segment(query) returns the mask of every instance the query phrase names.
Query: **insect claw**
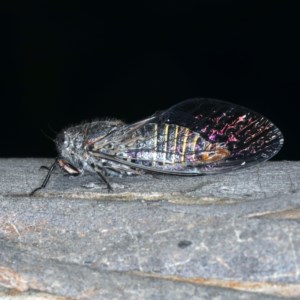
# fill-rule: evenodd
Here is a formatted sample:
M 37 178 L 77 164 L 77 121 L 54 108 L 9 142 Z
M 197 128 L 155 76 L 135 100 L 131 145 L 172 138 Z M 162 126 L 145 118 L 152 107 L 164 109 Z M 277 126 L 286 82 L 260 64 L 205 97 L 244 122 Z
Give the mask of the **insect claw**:
M 43 188 L 44 187 L 39 187 L 37 188 L 36 188 L 28 194 L 30 195 L 28 196 L 33 196 L 37 191 Z
M 45 169 L 49 171 L 49 167 L 47 166 L 40 166 L 40 170 L 43 169 Z
M 112 187 L 108 182 L 107 186 L 108 192 L 113 192 L 113 188 Z

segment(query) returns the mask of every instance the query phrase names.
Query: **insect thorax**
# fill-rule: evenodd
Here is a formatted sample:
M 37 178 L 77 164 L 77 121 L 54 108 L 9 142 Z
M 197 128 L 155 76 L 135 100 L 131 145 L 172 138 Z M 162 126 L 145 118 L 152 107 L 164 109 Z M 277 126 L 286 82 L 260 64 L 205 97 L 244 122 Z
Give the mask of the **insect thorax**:
M 89 152 L 90 146 L 98 140 L 102 140 L 108 135 L 112 132 L 119 130 L 126 125 L 122 121 L 118 120 L 107 120 L 103 121 L 96 121 L 88 123 L 84 123 L 76 126 L 70 127 L 61 132 L 56 139 L 56 143 L 59 154 L 62 158 L 77 168 L 81 174 L 84 170 L 94 171 L 91 166 L 95 159 L 91 156 Z

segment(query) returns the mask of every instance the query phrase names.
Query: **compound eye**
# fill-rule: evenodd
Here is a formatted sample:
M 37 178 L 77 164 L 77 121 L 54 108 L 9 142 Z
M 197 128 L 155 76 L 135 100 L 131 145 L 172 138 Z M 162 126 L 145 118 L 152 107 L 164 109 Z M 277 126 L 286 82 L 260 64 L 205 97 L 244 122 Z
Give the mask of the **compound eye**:
M 63 133 L 59 133 L 56 139 L 56 143 L 61 146 L 67 147 L 69 144 L 69 139 L 67 135 L 66 136 L 65 132 L 61 132 Z

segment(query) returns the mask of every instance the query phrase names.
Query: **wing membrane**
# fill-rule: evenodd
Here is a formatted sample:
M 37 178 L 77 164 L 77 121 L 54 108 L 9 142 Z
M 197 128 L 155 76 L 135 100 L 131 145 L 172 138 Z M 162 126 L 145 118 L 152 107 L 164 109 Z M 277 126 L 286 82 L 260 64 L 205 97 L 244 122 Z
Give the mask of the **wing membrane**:
M 224 172 L 258 163 L 271 158 L 279 151 L 283 143 L 283 136 L 277 127 L 265 117 L 251 110 L 228 102 L 212 99 L 197 98 L 184 101 L 162 112 L 156 113 L 151 118 L 127 126 L 108 138 L 116 144 L 113 151 L 106 151 L 103 147 L 103 143 L 99 142 L 93 147 L 93 152 L 97 152 L 108 159 L 142 169 L 151 169 L 151 171 L 192 175 Z

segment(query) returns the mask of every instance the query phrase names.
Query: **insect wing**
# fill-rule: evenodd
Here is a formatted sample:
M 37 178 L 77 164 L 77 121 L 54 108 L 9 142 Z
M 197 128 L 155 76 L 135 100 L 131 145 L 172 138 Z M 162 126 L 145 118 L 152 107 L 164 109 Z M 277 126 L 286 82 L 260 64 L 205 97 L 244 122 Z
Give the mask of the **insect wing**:
M 180 103 L 172 107 L 157 117 L 157 122 L 164 122 L 176 124 L 186 127 L 195 132 L 197 132 L 207 141 L 224 145 L 231 154 L 225 159 L 209 164 L 206 166 L 200 166 L 204 172 L 215 173 L 238 168 L 248 166 L 270 159 L 280 151 L 284 141 L 283 136 L 279 129 L 269 120 L 265 117 L 247 108 L 223 101 L 214 99 L 196 98 L 198 99 L 190 99 Z
M 96 154 L 94 153 L 102 152 L 102 154 L 106 153 L 112 156 L 124 146 L 128 147 L 131 144 L 135 142 L 140 128 L 142 128 L 154 119 L 154 117 L 150 117 L 130 125 L 125 124 L 117 129 L 112 129 L 109 133 L 104 136 L 98 137 L 99 133 L 94 135 L 93 137 L 89 136 L 87 142 L 90 146 L 90 152 Z
M 271 158 L 281 149 L 283 142 L 283 136 L 279 129 L 265 117 L 249 109 L 228 102 L 212 99 L 198 98 L 184 101 L 162 112 L 158 112 L 148 119 L 128 126 L 123 132 L 119 132 L 114 138 L 118 140 L 118 146 L 114 150 L 114 155 L 110 155 L 109 159 L 135 167 L 154 171 L 184 175 L 210 174 L 223 172 L 252 165 Z M 93 149 L 103 153 L 103 149 L 99 145 Z

